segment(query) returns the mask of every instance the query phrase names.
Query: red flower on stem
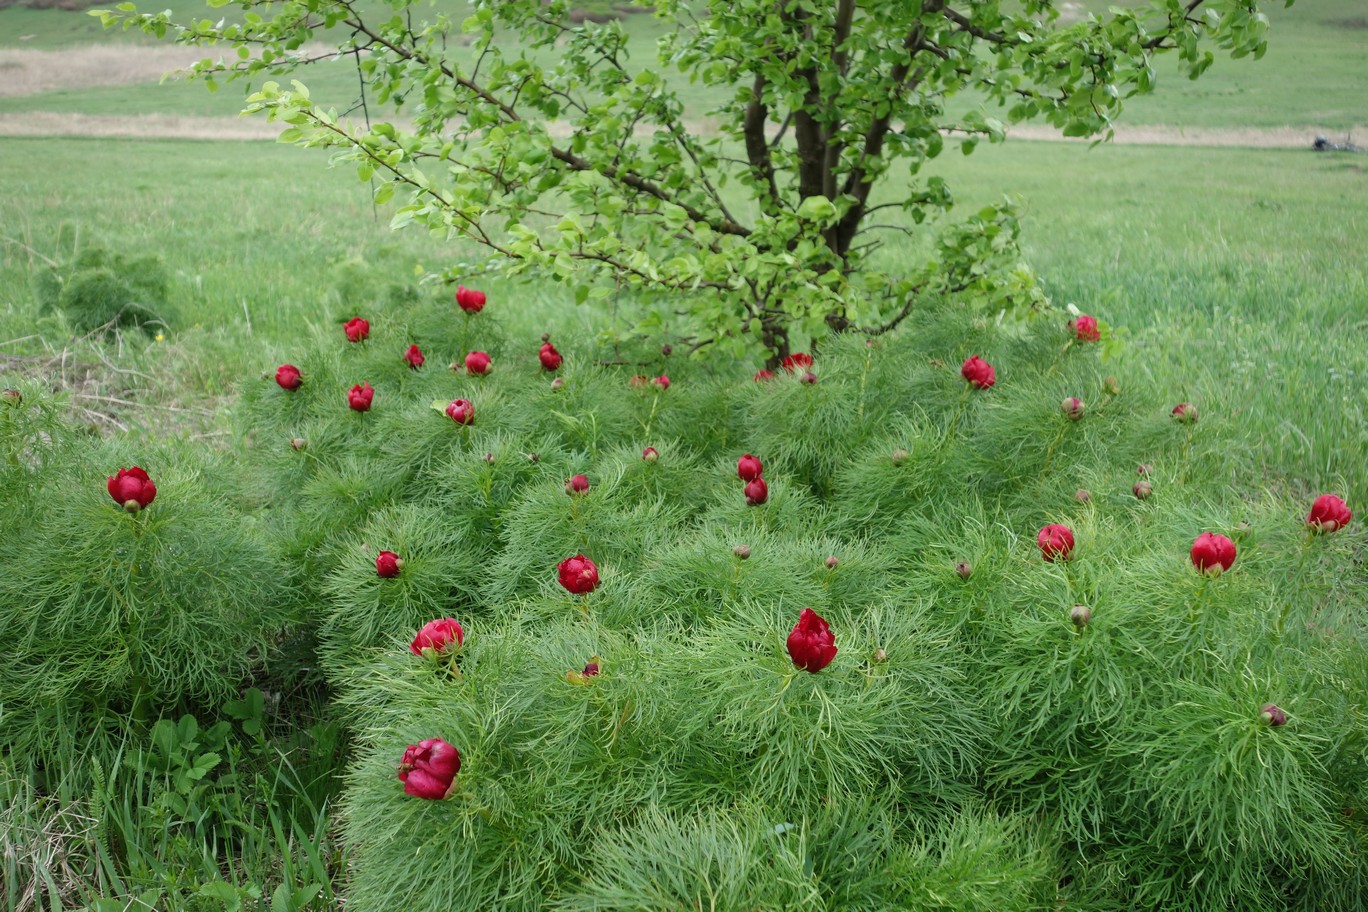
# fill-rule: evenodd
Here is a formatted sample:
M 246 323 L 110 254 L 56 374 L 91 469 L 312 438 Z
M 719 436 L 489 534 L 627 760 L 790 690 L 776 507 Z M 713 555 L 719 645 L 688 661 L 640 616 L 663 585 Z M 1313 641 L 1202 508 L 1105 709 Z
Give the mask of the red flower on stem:
M 990 364 L 977 355 L 972 355 L 962 363 L 961 370 L 962 377 L 976 389 L 985 390 L 991 388 L 995 383 L 995 370 Z
M 783 358 L 781 363 L 784 370 L 790 373 L 794 372 L 800 368 L 810 368 L 814 362 L 812 356 L 803 352 L 797 352 Z
M 1089 315 L 1084 314 L 1079 316 L 1069 324 L 1074 331 L 1078 342 L 1097 342 L 1100 338 L 1100 332 L 1096 318 Z
M 1237 556 L 1236 547 L 1232 540 L 1220 534 L 1209 532 L 1204 532 L 1196 538 L 1190 551 L 1190 559 L 1199 572 L 1211 576 L 1217 576 L 1231 568 Z
M 486 293 L 458 285 L 455 295 L 455 301 L 460 308 L 467 313 L 472 314 L 480 312 L 484 308 L 486 301 Z
M 422 367 L 425 362 L 425 358 L 418 346 L 413 343 L 406 351 L 403 356 L 404 360 L 409 364 L 410 368 L 416 370 Z
M 356 343 L 361 342 L 368 338 L 370 329 L 370 325 L 368 321 L 358 316 L 351 319 L 344 326 L 344 331 L 349 342 Z
M 810 608 L 803 608 L 797 622 L 787 637 L 786 646 L 794 665 L 799 668 L 815 674 L 825 668 L 834 658 L 838 651 L 828 623 Z
M 463 426 L 472 425 L 476 419 L 473 404 L 467 399 L 457 399 L 449 403 L 445 410 L 445 414 L 457 424 Z
M 283 364 L 278 369 L 275 375 L 275 380 L 282 389 L 289 391 L 296 391 L 302 384 L 302 376 L 300 370 L 292 364 Z
M 379 552 L 375 561 L 377 575 L 382 578 L 396 578 L 404 566 L 404 561 L 395 552 L 384 550 Z
M 481 376 L 485 375 L 489 371 L 491 364 L 491 359 L 487 353 L 480 351 L 472 351 L 466 355 L 464 361 L 467 372 L 472 375 Z
M 449 617 L 430 621 L 421 628 L 410 645 L 410 650 L 414 655 L 421 656 L 428 654 L 439 655 L 458 650 L 463 644 L 463 629 L 455 619 Z
M 348 391 L 348 404 L 351 409 L 358 412 L 367 412 L 371 407 L 374 395 L 374 391 L 368 382 L 361 385 L 355 385 Z
M 559 584 L 569 592 L 573 594 L 583 595 L 592 592 L 599 582 L 599 574 L 595 564 L 581 553 L 560 562 L 557 566 Z
M 408 745 L 403 755 L 398 772 L 398 779 L 404 783 L 404 792 L 409 795 L 429 800 L 439 800 L 448 797 L 454 789 L 455 779 L 461 765 L 459 751 L 453 746 L 438 738 L 424 740 L 417 745 Z
M 1067 526 L 1060 524 L 1048 524 L 1039 531 L 1037 539 L 1044 561 L 1053 562 L 1057 559 L 1067 561 L 1071 559 L 1075 543 L 1074 535 Z
M 1315 500 L 1306 518 L 1306 524 L 1315 532 L 1332 533 L 1348 524 L 1352 518 L 1352 513 L 1345 502 L 1336 495 L 1324 494 Z
M 737 470 L 738 477 L 742 480 L 748 482 L 760 477 L 762 475 L 763 467 L 759 458 L 751 454 L 747 453 L 742 456 L 738 461 Z
M 547 342 L 542 345 L 538 355 L 540 363 L 544 370 L 549 371 L 555 371 L 560 367 L 563 361 L 563 357 L 551 343 Z
M 745 485 L 744 492 L 748 506 L 756 506 L 764 504 L 767 500 L 768 494 L 767 484 L 763 478 L 757 477 L 750 481 Z
M 136 465 L 128 469 L 120 468 L 116 475 L 107 478 L 107 490 L 115 502 L 121 505 L 130 513 L 135 513 L 149 506 L 155 498 L 157 489 L 145 471 Z

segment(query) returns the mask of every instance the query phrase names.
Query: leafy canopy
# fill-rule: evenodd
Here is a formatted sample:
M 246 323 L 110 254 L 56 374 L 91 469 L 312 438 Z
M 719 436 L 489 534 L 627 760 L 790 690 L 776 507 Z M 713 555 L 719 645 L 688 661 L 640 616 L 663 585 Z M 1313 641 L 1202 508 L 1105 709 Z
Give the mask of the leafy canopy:
M 378 204 L 398 198 L 394 227 L 417 223 L 434 232 L 472 239 L 498 255 L 491 263 L 514 272 L 538 269 L 575 285 L 577 301 L 609 295 L 614 286 L 669 293 L 674 310 L 691 317 L 695 344 L 725 343 L 737 351 L 759 340 L 775 357 L 788 353 L 791 338 L 844 329 L 885 332 L 930 298 L 963 292 L 992 310 L 1041 304 L 1044 297 L 1017 250 L 1018 220 L 1007 200 L 953 222 L 951 189 L 923 168 L 952 142 L 968 155 L 982 139 L 1001 143 L 1008 124 L 1040 118 L 1070 137 L 1108 136 L 1126 98 L 1155 89 L 1155 55 L 1172 50 L 1193 79 L 1212 65 L 1214 48 L 1236 57 L 1263 55 L 1268 22 L 1255 0 L 1155 0 L 1066 23 L 1055 0 L 1012 3 L 929 0 L 661 0 L 654 9 L 665 25 L 655 61 L 644 65 L 629 54 L 629 34 L 619 22 L 575 24 L 568 0 L 479 0 L 463 22 L 409 0 L 209 0 L 211 6 L 238 7 L 234 18 L 175 23 L 168 13 L 139 15 L 129 2 L 96 16 L 193 45 L 231 44 L 237 54 L 201 61 L 193 70 L 214 84 L 221 78 L 262 80 L 246 109 L 287 124 L 281 139 L 302 145 L 332 147 L 374 186 Z M 316 103 L 299 80 L 284 89 L 277 79 L 339 55 L 353 57 L 359 74 L 366 122 L 353 122 Z M 691 110 L 682 99 L 701 92 L 717 101 L 712 111 Z M 885 238 L 897 239 L 897 252 L 876 253 Z

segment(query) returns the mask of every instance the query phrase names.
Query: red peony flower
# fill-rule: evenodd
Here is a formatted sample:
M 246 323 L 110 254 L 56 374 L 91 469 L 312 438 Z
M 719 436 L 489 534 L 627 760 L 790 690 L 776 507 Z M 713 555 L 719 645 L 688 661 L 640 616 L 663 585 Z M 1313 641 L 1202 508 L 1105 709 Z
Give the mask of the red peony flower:
M 394 551 L 379 551 L 375 562 L 377 575 L 382 578 L 395 578 L 402 569 L 404 564 L 403 560 Z
M 1058 559 L 1067 561 L 1071 559 L 1075 543 L 1073 533 L 1067 526 L 1060 524 L 1048 524 L 1039 531 L 1037 539 L 1043 558 L 1048 562 L 1052 562 Z
M 486 301 L 486 293 L 472 289 L 468 289 L 459 285 L 455 294 L 455 301 L 462 310 L 471 314 L 480 312 L 484 308 Z
M 775 373 L 766 369 L 760 369 L 753 376 L 753 381 L 758 383 L 775 379 Z
M 590 677 L 598 675 L 600 672 L 600 664 L 596 656 L 595 659 L 590 661 L 586 664 L 582 673 L 584 677 Z
M 802 352 L 797 352 L 783 358 L 781 363 L 784 370 L 790 373 L 794 372 L 800 368 L 804 369 L 809 368 L 813 365 L 813 358 L 809 354 Z
M 454 789 L 454 781 L 462 763 L 457 748 L 438 738 L 424 740 L 417 745 L 410 744 L 404 752 L 398 772 L 398 779 L 404 782 L 404 792 L 409 795 L 429 800 L 439 800 L 448 797 Z
M 984 390 L 992 387 L 995 383 L 995 370 L 990 364 L 977 355 L 972 355 L 962 364 L 961 373 L 965 380 L 977 389 Z
M 361 385 L 355 385 L 348 391 L 348 405 L 353 411 L 366 412 L 371 408 L 374 391 L 368 382 Z
M 406 351 L 402 357 L 408 362 L 410 368 L 415 370 L 421 368 L 425 362 L 425 358 L 418 346 L 413 343 Z
M 559 584 L 572 594 L 586 594 L 592 592 L 599 582 L 599 575 L 596 565 L 588 558 L 580 553 L 564 560 L 557 565 Z
M 107 490 L 115 502 L 121 505 L 130 513 L 135 513 L 151 504 L 156 497 L 156 487 L 144 470 L 137 466 L 126 469 L 120 468 L 116 475 L 107 479 Z
M 1236 548 L 1232 540 L 1220 534 L 1205 532 L 1196 538 L 1190 552 L 1191 559 L 1195 567 L 1202 573 L 1213 576 L 1217 576 L 1230 569 L 1236 558 Z
M 1306 518 L 1307 525 L 1317 532 L 1332 533 L 1348 524 L 1352 518 L 1352 513 L 1345 502 L 1336 495 L 1324 494 L 1315 500 Z
M 445 414 L 457 424 L 464 426 L 473 424 L 475 420 L 475 414 L 472 403 L 465 399 L 457 399 L 449 403 L 445 410 Z
M 763 505 L 767 500 L 768 494 L 767 485 L 763 478 L 757 477 L 750 481 L 745 485 L 744 492 L 748 505 L 753 506 Z
M 455 619 L 449 617 L 430 621 L 422 627 L 410 645 L 410 651 L 415 655 L 421 656 L 425 654 L 442 654 L 459 649 L 463 643 L 463 629 Z
M 1080 316 L 1068 324 L 1074 329 L 1078 342 L 1096 342 L 1101 338 L 1096 318 L 1085 314 Z
M 590 487 L 589 481 L 585 475 L 581 474 L 576 474 L 569 479 L 565 485 L 566 494 L 580 494 L 587 493 Z
M 669 388 L 671 381 L 667 375 L 663 374 L 651 380 L 651 382 L 655 385 L 660 388 L 661 392 Z
M 289 391 L 296 391 L 302 384 L 302 376 L 298 368 L 290 364 L 283 364 L 278 369 L 275 375 L 276 382 L 283 389 Z
M 491 359 L 487 353 L 480 351 L 472 351 L 465 357 L 464 361 L 467 372 L 472 375 L 483 376 L 489 371 L 491 364 Z
M 762 475 L 763 467 L 759 458 L 751 454 L 747 453 L 738 459 L 737 471 L 738 477 L 742 480 L 748 482 L 760 477 Z
M 815 674 L 830 664 L 838 651 L 828 623 L 809 607 L 801 610 L 799 619 L 788 636 L 786 643 L 789 654 L 795 666 Z
M 544 370 L 551 371 L 556 371 L 561 365 L 564 359 L 561 355 L 551 343 L 548 342 L 543 344 L 539 352 L 539 360 Z
M 1196 423 L 1198 419 L 1198 412 L 1195 406 L 1190 403 L 1182 402 L 1175 406 L 1171 412 L 1171 416 L 1176 420 L 1182 423 Z
M 358 316 L 353 318 L 344 325 L 344 331 L 349 342 L 356 343 L 363 341 L 368 338 L 370 326 L 368 321 Z

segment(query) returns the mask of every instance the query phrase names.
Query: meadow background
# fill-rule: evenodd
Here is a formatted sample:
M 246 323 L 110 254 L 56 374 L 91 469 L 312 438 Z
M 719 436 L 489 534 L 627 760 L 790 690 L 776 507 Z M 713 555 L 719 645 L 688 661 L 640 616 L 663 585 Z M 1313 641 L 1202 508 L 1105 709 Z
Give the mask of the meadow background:
M 235 444 L 235 387 L 293 357 L 308 339 L 330 334 L 361 300 L 398 285 L 435 300 L 448 292 L 418 282 L 424 271 L 478 258 L 480 252 L 411 232 L 394 233 L 349 169 L 330 170 L 323 154 L 275 145 L 270 126 L 237 119 L 244 89 L 161 80 L 162 72 L 201 55 L 122 33 L 107 34 L 84 11 L 11 5 L 0 9 L 0 386 L 36 384 L 64 393 L 70 414 L 97 433 L 227 451 Z M 1368 498 L 1368 154 L 1311 152 L 1315 135 L 1368 144 L 1368 11 L 1360 0 L 1305 0 L 1289 8 L 1273 7 L 1269 54 L 1261 62 L 1220 60 L 1198 83 L 1182 79 L 1166 59 L 1157 92 L 1132 104 L 1113 144 L 1049 141 L 1026 129 L 969 157 L 947 154 L 932 165 L 955 189 L 961 211 L 1010 193 L 1024 201 L 1024 249 L 1053 300 L 1104 318 L 1125 340 L 1107 370 L 1170 401 L 1194 401 L 1242 426 L 1268 484 L 1301 496 L 1335 489 L 1358 509 Z M 41 307 L 32 278 L 76 240 L 131 255 L 160 257 L 171 283 L 166 327 L 154 336 L 84 338 Z M 22 770 L 12 757 L 0 767 L 4 884 L 33 868 L 35 845 L 55 847 L 43 863 L 69 900 L 81 900 L 81 888 L 119 894 L 121 885 L 91 877 L 67 852 L 91 833 L 83 814 L 125 815 L 128 830 L 137 830 L 137 806 L 65 809 L 38 801 L 18 784 Z M 247 819 L 262 834 L 260 858 L 295 859 L 326 884 L 343 865 L 326 816 L 342 736 L 319 708 L 302 768 L 275 767 L 300 808 Z M 573 303 L 572 288 L 550 281 L 509 283 L 492 274 L 480 278 L 509 338 L 596 336 L 611 349 L 605 312 Z M 347 111 L 356 105 L 356 71 L 340 61 L 309 79 L 313 94 Z M 629 18 L 637 60 L 648 64 L 660 25 L 646 15 Z M 97 845 L 86 845 L 102 878 L 118 876 Z M 709 99 L 702 93 L 688 100 L 704 128 Z M 2 890 L 8 909 L 25 908 L 32 897 Z M 244 896 L 230 891 L 212 899 L 229 909 Z M 175 11 L 213 16 L 185 0 L 177 0 Z M 149 846 L 143 864 L 155 867 L 158 847 Z M 887 258 L 911 255 L 890 246 Z

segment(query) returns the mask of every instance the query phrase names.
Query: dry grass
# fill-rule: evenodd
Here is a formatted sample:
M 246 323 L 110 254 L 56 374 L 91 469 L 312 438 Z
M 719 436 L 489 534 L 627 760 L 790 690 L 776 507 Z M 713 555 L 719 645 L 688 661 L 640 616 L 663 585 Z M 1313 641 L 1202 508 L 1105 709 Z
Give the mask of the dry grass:
M 60 136 L 231 140 L 275 139 L 285 125 L 269 123 L 259 118 L 199 117 L 155 114 L 137 115 L 105 115 L 44 112 L 0 113 L 0 136 Z
M 19 912 L 39 912 L 46 908 L 71 908 L 80 903 L 91 887 L 92 863 L 90 850 L 98 821 L 73 805 L 64 806 L 54 797 L 38 797 L 26 783 L 12 781 L 4 784 L 8 797 L 0 808 L 0 906 Z

